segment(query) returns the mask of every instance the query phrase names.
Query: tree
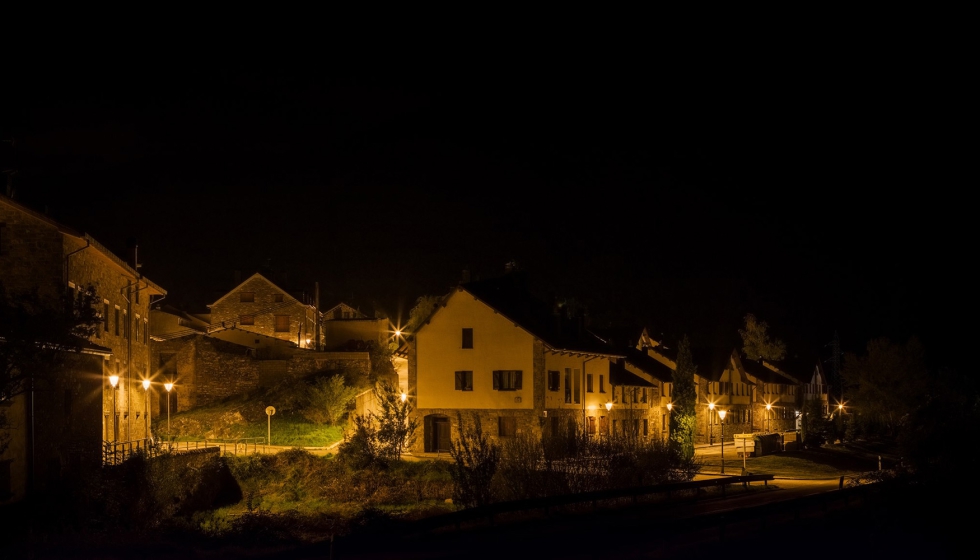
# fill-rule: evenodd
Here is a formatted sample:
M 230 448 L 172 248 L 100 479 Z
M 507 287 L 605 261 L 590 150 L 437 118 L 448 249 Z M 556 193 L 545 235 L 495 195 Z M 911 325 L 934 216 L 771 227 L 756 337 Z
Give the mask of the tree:
M 348 406 L 354 399 L 357 393 L 357 388 L 346 385 L 342 374 L 337 374 L 327 377 L 318 377 L 307 389 L 307 405 L 301 412 L 304 417 L 317 424 L 335 424 L 342 418 L 347 411 Z
M 750 313 L 744 317 L 745 324 L 744 328 L 739 330 L 743 343 L 743 352 L 747 358 L 755 360 L 762 359 L 777 362 L 785 358 L 786 352 L 786 346 L 780 339 L 770 338 L 768 331 L 769 325 L 764 321 L 758 321 L 754 315 Z
M 413 444 L 418 426 L 418 418 L 412 414 L 413 408 L 409 399 L 395 385 L 384 379 L 376 385 L 375 395 L 380 412 L 374 416 L 378 424 L 377 435 L 379 454 L 383 460 L 393 460 L 400 459 L 403 450 Z
M 413 333 L 419 329 L 422 325 L 433 313 L 441 301 L 440 297 L 428 295 L 424 295 L 417 299 L 416 304 L 410 312 L 409 321 L 405 330 L 409 333 Z
M 912 337 L 905 345 L 895 344 L 885 337 L 868 341 L 866 354 L 859 356 L 853 353 L 846 354 L 842 374 L 845 384 L 846 395 L 845 410 L 854 410 L 859 420 L 859 428 L 862 432 L 881 436 L 895 435 L 900 424 L 925 401 L 930 389 L 929 376 L 926 365 L 924 348 L 916 337 Z
M 482 430 L 480 419 L 475 413 L 472 417 L 472 428 L 465 428 L 461 414 L 457 411 L 457 424 L 459 428 L 459 437 L 450 441 L 450 452 L 453 462 L 450 466 L 450 474 L 453 481 L 453 501 L 459 507 L 467 507 L 488 505 L 493 499 L 492 481 L 497 471 L 501 458 L 501 449 Z
M 696 405 L 697 397 L 694 380 L 697 370 L 691 352 L 689 338 L 685 335 L 681 340 L 678 346 L 678 355 L 675 369 L 672 374 L 673 389 L 672 398 L 672 409 L 670 417 L 670 438 L 680 449 L 683 457 L 689 458 L 694 456 L 694 436 L 696 432 Z
M 54 302 L 42 298 L 36 290 L 24 293 L 10 294 L 0 283 L 0 402 L 32 391 L 52 389 L 70 373 L 82 350 L 94 334 L 99 318 L 95 305 L 96 301 L 94 290 L 90 289 Z M 0 405 L 0 454 L 4 451 L 9 443 L 9 419 L 5 418 L 6 407 Z

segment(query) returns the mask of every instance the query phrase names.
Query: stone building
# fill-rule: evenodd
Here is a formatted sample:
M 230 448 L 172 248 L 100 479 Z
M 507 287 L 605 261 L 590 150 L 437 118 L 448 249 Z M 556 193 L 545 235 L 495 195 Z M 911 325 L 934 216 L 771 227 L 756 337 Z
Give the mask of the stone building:
M 0 461 L 0 480 L 10 479 L 16 500 L 32 482 L 43 482 L 37 465 L 44 461 L 44 477 L 49 479 L 58 475 L 62 467 L 75 461 L 66 448 L 46 449 L 41 437 L 52 428 L 50 422 L 59 422 L 67 432 L 75 433 L 73 448 L 86 457 L 100 456 L 103 440 L 110 445 L 143 440 L 150 436 L 148 406 L 152 392 L 160 391 L 150 365 L 149 338 L 149 313 L 151 301 L 167 294 L 164 290 L 141 274 L 135 262 L 126 262 L 89 235 L 74 230 L 5 196 L 0 196 L 0 279 L 7 291 L 12 293 L 36 290 L 41 297 L 53 303 L 66 294 L 74 298 L 83 291 L 95 296 L 101 321 L 94 337 L 86 346 L 85 370 L 65 373 L 63 378 L 76 380 L 58 395 L 34 396 L 37 408 L 33 411 L 35 464 L 29 469 L 28 461 L 12 446 Z M 30 422 L 13 427 L 19 439 L 23 439 Z M 57 411 L 44 408 L 44 401 L 58 402 Z M 150 389 L 144 389 L 143 380 L 150 380 Z
M 531 297 L 525 289 L 521 272 L 513 272 L 502 278 L 462 284 L 445 296 L 429 318 L 413 333 L 409 333 L 398 353 L 407 360 L 408 397 L 416 400 L 415 407 L 423 432 L 416 442 L 415 452 L 440 452 L 448 450 L 450 437 L 461 428 L 457 422 L 471 423 L 478 418 L 486 434 L 502 439 L 524 433 L 538 439 L 545 431 L 558 429 L 564 423 L 573 422 L 595 437 L 624 434 L 659 438 L 660 399 L 651 375 L 638 363 L 628 362 L 626 353 L 613 348 L 588 332 L 578 317 L 570 317 Z
M 259 273 L 255 273 L 209 306 L 210 312 L 210 325 L 208 329 L 209 334 L 231 329 L 237 329 L 295 343 L 298 348 L 321 349 L 320 319 L 318 311 L 312 300 L 303 294 L 291 294 Z
M 387 319 L 371 317 L 345 303 L 341 302 L 323 313 L 321 327 L 323 338 L 323 350 L 345 350 L 352 351 L 369 349 L 370 345 L 384 343 L 392 339 L 394 334 L 391 329 Z

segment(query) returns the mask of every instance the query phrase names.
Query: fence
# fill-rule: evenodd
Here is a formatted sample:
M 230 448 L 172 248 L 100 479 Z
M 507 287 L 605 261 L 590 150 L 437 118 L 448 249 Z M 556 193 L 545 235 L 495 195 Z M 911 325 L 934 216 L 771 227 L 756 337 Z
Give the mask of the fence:
M 122 442 L 115 442 L 103 441 L 103 465 L 118 465 L 136 453 L 140 452 L 152 456 L 159 451 L 155 448 L 151 439 L 146 438 Z

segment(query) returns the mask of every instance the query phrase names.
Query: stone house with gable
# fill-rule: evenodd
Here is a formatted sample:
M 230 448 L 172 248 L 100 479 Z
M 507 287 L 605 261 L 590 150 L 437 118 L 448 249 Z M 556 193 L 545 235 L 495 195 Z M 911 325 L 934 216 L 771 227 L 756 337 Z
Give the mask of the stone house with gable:
M 95 335 L 84 348 L 84 368 L 57 376 L 66 384 L 47 392 L 35 391 L 33 412 L 16 399 L 0 405 L 7 407 L 13 422 L 14 442 L 0 460 L 0 481 L 10 481 L 12 499 L 21 499 L 29 486 L 56 479 L 65 467 L 73 464 L 99 462 L 104 442 L 110 446 L 123 442 L 141 442 L 150 436 L 150 394 L 160 390 L 150 363 L 149 340 L 151 301 L 166 295 L 166 291 L 140 273 L 138 263 L 124 260 L 89 235 L 70 228 L 5 196 L 0 195 L 0 279 L 7 291 L 13 293 L 35 290 L 43 298 L 55 304 L 64 294 L 75 298 L 81 291 L 95 295 L 101 320 Z M 52 445 L 55 436 L 71 445 Z M 142 381 L 149 379 L 150 389 L 143 389 Z M 36 434 L 32 441 L 26 437 L 32 430 Z
M 277 285 L 260 273 L 255 273 L 209 306 L 210 318 L 209 334 L 234 329 L 259 334 L 294 343 L 298 348 L 313 349 L 321 348 L 320 319 L 319 313 L 313 301 L 303 294 L 292 294 Z
M 537 438 L 570 422 L 596 437 L 624 434 L 661 438 L 656 421 L 660 418 L 659 397 L 651 375 L 621 352 L 588 332 L 579 317 L 569 317 L 529 295 L 522 272 L 516 271 L 496 279 L 463 283 L 446 295 L 427 320 L 407 337 L 398 353 L 407 360 L 408 398 L 413 399 L 422 431 L 415 444 L 414 452 L 447 452 L 451 438 L 459 434 L 458 416 L 468 424 L 478 419 L 485 433 L 501 440 L 523 434 Z

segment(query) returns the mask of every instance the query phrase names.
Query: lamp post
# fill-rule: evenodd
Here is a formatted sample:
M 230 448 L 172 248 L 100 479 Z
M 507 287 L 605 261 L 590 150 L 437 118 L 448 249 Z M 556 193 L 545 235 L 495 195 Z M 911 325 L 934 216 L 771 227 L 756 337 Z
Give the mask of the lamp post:
M 171 401 L 170 393 L 174 385 L 172 382 L 168 382 L 164 385 L 168 394 L 167 399 L 168 406 L 167 407 L 167 417 L 168 437 L 169 439 L 172 435 L 170 421 L 170 399 Z
M 150 379 L 145 379 L 141 382 L 144 389 L 144 438 L 147 439 L 149 438 L 149 434 L 148 430 L 149 424 L 148 391 L 150 384 Z
M 119 375 L 112 375 L 109 377 L 109 381 L 112 388 L 113 406 L 112 414 L 113 430 L 113 440 L 114 442 L 118 440 L 117 428 L 116 395 L 116 388 L 118 384 L 119 380 Z
M 765 407 L 765 408 L 767 412 L 766 416 L 767 424 L 767 433 L 771 433 L 771 411 L 772 407 L 771 403 L 767 403 Z
M 665 439 L 670 438 L 670 430 L 671 412 L 673 407 L 672 403 L 668 402 L 666 406 L 667 410 L 667 433 Z
M 709 446 L 712 445 L 713 433 L 713 429 L 711 428 L 710 421 L 711 416 L 710 412 L 709 412 L 708 419 L 708 428 L 709 442 Z M 714 411 L 715 407 L 714 403 L 708 403 L 708 411 Z
M 721 421 L 720 423 L 721 435 L 721 474 L 725 474 L 724 457 L 724 426 L 723 421 L 727 412 L 727 411 L 720 409 L 718 411 L 718 415 Z

